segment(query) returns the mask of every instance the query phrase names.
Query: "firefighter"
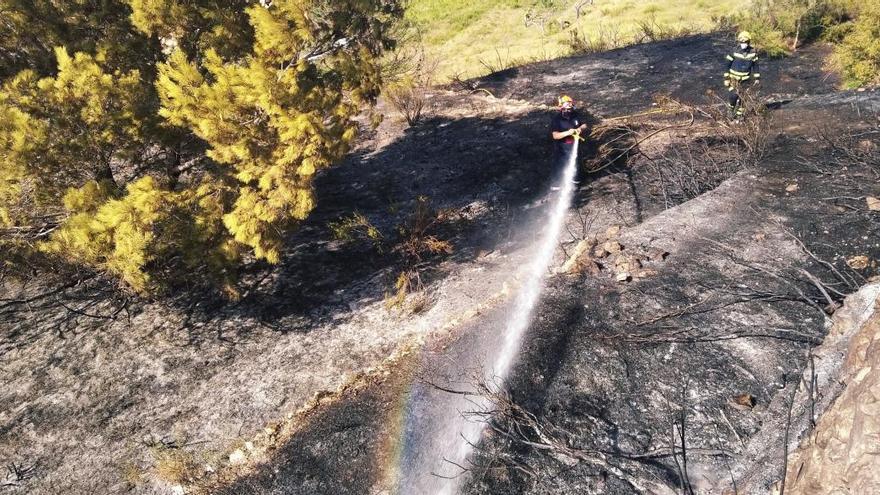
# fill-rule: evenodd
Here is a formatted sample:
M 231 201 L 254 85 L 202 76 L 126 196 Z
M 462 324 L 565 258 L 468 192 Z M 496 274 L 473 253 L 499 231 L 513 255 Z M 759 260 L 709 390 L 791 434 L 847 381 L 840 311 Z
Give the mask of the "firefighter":
M 575 108 L 573 99 L 567 95 L 563 95 L 558 98 L 558 111 L 553 117 L 551 121 L 551 134 L 554 141 L 554 155 L 557 166 L 564 167 L 573 152 L 576 139 L 584 139 L 580 136 L 588 127 Z
M 747 84 L 757 85 L 760 81 L 760 75 L 757 52 L 751 45 L 751 34 L 743 30 L 737 35 L 738 49 L 733 54 L 726 57 L 728 65 L 724 83 L 729 92 L 728 105 L 731 118 L 738 121 L 744 113 L 741 94 Z

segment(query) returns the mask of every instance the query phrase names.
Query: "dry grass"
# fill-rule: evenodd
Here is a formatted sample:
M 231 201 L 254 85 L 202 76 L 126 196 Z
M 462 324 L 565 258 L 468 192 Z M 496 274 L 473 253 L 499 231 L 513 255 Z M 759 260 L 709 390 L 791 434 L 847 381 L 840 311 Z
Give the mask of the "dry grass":
M 144 479 L 144 472 L 134 463 L 129 461 L 122 465 L 120 469 L 122 478 L 125 482 L 134 487 L 140 486 Z
M 417 199 L 415 208 L 406 221 L 398 227 L 398 240 L 391 251 L 400 256 L 402 269 L 395 280 L 394 291 L 387 294 L 386 303 L 389 308 L 406 309 L 415 314 L 426 310 L 429 305 L 429 299 L 424 293 L 424 284 L 421 276 L 428 260 L 437 256 L 453 254 L 454 246 L 449 240 L 442 238 L 440 231 L 442 227 L 450 222 L 452 216 L 448 211 L 434 209 L 429 198 L 422 196 Z M 409 306 L 407 302 L 409 294 L 416 294 L 411 298 Z
M 438 71 L 438 82 L 443 82 L 457 75 L 463 78 L 478 76 L 486 72 L 486 65 L 507 67 L 533 61 L 552 59 L 572 53 L 570 39 L 575 38 L 595 50 L 651 39 L 645 36 L 645 26 L 655 36 L 694 31 L 706 31 L 714 28 L 716 19 L 733 13 L 748 4 L 748 0 L 685 0 L 678 2 L 619 0 L 605 0 L 576 9 L 583 2 L 575 0 L 484 0 L 479 2 L 460 0 L 412 0 L 407 11 L 408 20 L 421 27 L 429 56 L 441 61 Z M 499 56 L 504 63 L 498 65 Z
M 172 484 L 181 484 L 190 483 L 198 478 L 200 474 L 197 461 L 193 454 L 180 448 L 154 447 L 152 451 L 154 459 L 154 471 L 157 478 Z
M 397 49 L 388 58 L 386 62 L 386 79 L 385 96 L 391 104 L 411 127 L 422 119 L 425 112 L 430 109 L 428 93 L 434 83 L 437 70 L 438 62 L 427 55 L 424 44 L 417 31 L 411 30 L 405 33 L 405 38 Z

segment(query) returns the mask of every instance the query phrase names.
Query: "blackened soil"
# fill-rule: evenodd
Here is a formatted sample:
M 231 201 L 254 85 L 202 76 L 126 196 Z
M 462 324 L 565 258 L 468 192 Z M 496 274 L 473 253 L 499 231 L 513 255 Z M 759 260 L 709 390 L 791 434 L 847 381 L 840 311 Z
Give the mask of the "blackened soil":
M 620 243 L 631 253 L 668 252 L 666 259 L 644 263 L 655 275 L 621 284 L 606 270 L 597 276 L 552 277 L 508 385 L 512 397 L 574 449 L 604 451 L 620 476 L 602 462 L 570 461 L 498 435 L 488 435 L 470 467 L 467 493 L 677 493 L 686 482 L 698 493 L 721 493 L 749 480 L 749 487 L 764 492 L 776 480 L 783 461 L 783 432 L 788 404 L 810 349 L 822 341 L 827 325 L 826 301 L 812 278 L 834 287 L 836 301 L 876 274 L 876 265 L 852 270 L 846 261 L 857 254 L 878 259 L 878 214 L 868 210 L 863 197 L 880 194 L 876 153 L 860 161 L 840 151 L 827 137 L 852 138 L 867 150 L 877 150 L 880 100 L 875 94 L 835 93 L 833 77 L 821 72 L 824 47 L 812 47 L 793 59 L 764 63 L 764 90 L 786 104 L 773 106 L 766 154 L 755 164 L 745 164 L 722 177 L 695 200 L 668 202 L 657 191 L 650 152 L 707 144 L 711 153 L 730 145 L 726 139 L 683 129 L 642 147 L 645 152 L 584 181 L 568 223 L 574 237 L 603 231 L 608 224 L 624 224 Z M 548 104 L 559 91 L 579 95 L 597 115 L 616 115 L 647 110 L 658 91 L 696 105 L 714 101 L 704 95 L 719 79 L 722 55 L 730 42 L 713 36 L 696 37 L 512 69 L 480 81 L 497 96 Z M 320 468 L 303 467 L 297 456 L 274 456 L 270 464 L 242 480 L 258 488 L 256 493 L 302 493 L 308 479 L 330 476 L 327 469 L 357 436 L 320 427 L 332 440 L 312 444 L 312 455 L 325 460 Z M 371 467 L 359 462 L 360 479 L 377 480 L 368 493 L 394 493 L 392 486 L 381 483 L 388 456 L 383 453 Z M 354 397 L 328 412 L 330 418 L 359 414 L 361 399 Z M 479 319 L 451 338 L 466 342 L 479 334 Z M 387 415 L 374 419 L 387 424 L 397 412 L 390 394 L 380 407 Z M 807 430 L 807 420 L 796 413 L 791 427 L 793 439 Z M 315 488 L 312 493 L 342 493 L 365 484 Z M 753 408 L 734 406 L 734 398 L 745 395 L 755 399 Z M 271 466 L 299 474 L 283 478 L 268 474 Z M 682 430 L 689 450 L 686 469 L 680 451 Z M 498 315 L 488 311 L 481 325 L 494 326 Z M 639 125 L 661 127 L 670 123 L 662 118 Z M 718 134 L 731 132 L 725 123 Z
M 147 301 L 123 296 L 106 281 L 58 284 L 36 276 L 22 282 L 3 279 L 0 378 L 0 462 L 32 468 L 11 493 L 166 493 L 171 486 L 155 476 L 152 446 L 167 442 L 208 460 L 199 475 L 221 479 L 229 452 L 269 424 L 302 407 L 316 392 L 331 390 L 391 355 L 400 346 L 425 338 L 502 288 L 526 262 L 535 218 L 539 218 L 553 174 L 547 125 L 556 94 L 568 91 L 596 116 L 617 116 L 651 109 L 654 97 L 663 94 L 710 108 L 719 102 L 705 91 L 719 91 L 724 55 L 731 41 L 713 35 L 695 37 L 511 69 L 479 83 L 496 97 L 439 90 L 430 97 L 431 118 L 409 129 L 391 113 L 377 131 L 366 130 L 360 147 L 340 166 L 323 171 L 315 183 L 319 208 L 291 238 L 280 266 L 251 265 L 244 270 L 245 295 L 239 303 L 192 296 Z M 620 477 L 586 460 L 571 466 L 535 450 L 487 437 L 503 453 L 488 470 L 474 469 L 470 493 L 637 493 L 642 485 L 675 492 L 683 477 L 667 450 L 673 423 L 685 416 L 691 481 L 701 493 L 718 493 L 744 475 L 768 484 L 780 469 L 780 444 L 751 442 L 769 428 L 780 431 L 792 375 L 824 333 L 823 297 L 802 270 L 846 294 L 876 271 L 847 269 L 846 260 L 860 254 L 877 260 L 877 213 L 867 209 L 863 196 L 877 196 L 876 159 L 878 98 L 872 93 L 835 93 L 833 77 L 822 73 L 824 48 L 815 46 L 793 58 L 764 63 L 764 94 L 776 104 L 766 158 L 713 177 L 712 191 L 677 206 L 658 191 L 653 158 L 704 139 L 713 122 L 700 121 L 699 137 L 692 128 L 662 133 L 613 166 L 583 178 L 568 223 L 566 247 L 615 223 L 625 227 L 620 242 L 633 253 L 658 247 L 671 253 L 665 261 L 645 264 L 657 274 L 631 283 L 617 283 L 607 269 L 595 277 L 552 277 L 510 385 L 514 397 L 537 416 L 559 427 L 572 447 L 608 449 L 628 476 Z M 312 411 L 297 433 L 248 474 L 230 481 L 226 493 L 382 494 L 394 463 L 401 408 L 412 370 L 400 370 Z M 328 224 L 359 211 L 391 242 L 421 195 L 454 214 L 435 233 L 452 241 L 456 252 L 423 261 L 429 305 L 421 314 L 393 313 L 381 302 L 401 267 L 399 258 L 364 241 L 335 239 Z M 474 339 L 497 313 L 486 311 L 442 338 Z M 635 122 L 642 134 L 677 122 L 679 115 Z M 745 393 L 756 397 L 755 408 L 744 412 L 729 405 L 731 396 Z M 803 251 L 800 242 L 845 275 L 843 280 Z M 861 162 L 839 150 L 860 147 L 868 151 Z M 835 149 L 824 137 L 856 136 Z M 427 339 L 434 350 L 446 342 Z

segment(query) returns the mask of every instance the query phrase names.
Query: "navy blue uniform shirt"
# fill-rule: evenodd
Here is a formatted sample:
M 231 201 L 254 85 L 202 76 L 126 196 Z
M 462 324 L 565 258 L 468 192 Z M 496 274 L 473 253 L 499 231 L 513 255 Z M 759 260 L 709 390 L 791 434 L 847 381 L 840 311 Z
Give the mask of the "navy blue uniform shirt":
M 551 137 L 553 132 L 564 132 L 578 127 L 583 123 L 580 116 L 577 111 L 572 111 L 566 117 L 562 112 L 558 112 L 551 118 Z M 559 140 L 554 140 L 554 151 L 557 155 L 566 154 L 571 151 L 575 139 L 572 135 Z

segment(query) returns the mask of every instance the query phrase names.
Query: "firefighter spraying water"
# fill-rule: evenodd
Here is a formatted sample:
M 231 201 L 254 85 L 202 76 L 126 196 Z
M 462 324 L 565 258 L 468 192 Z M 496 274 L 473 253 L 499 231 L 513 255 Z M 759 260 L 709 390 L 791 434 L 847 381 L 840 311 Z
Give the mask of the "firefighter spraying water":
M 589 128 L 583 121 L 582 117 L 575 107 L 573 99 L 567 95 L 563 95 L 558 98 L 558 111 L 551 120 L 551 134 L 554 141 L 554 156 L 557 170 L 563 168 L 568 161 L 572 154 L 577 154 L 576 140 L 583 141 L 582 133 Z

